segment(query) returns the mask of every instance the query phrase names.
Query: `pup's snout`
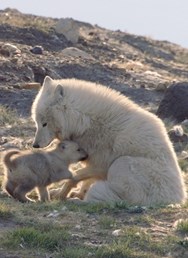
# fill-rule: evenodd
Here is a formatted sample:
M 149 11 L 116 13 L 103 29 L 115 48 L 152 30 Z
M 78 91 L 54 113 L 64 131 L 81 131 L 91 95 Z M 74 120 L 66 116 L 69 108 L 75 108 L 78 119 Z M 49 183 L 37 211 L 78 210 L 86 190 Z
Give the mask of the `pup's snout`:
M 40 145 L 38 144 L 33 144 L 33 148 L 40 148 Z

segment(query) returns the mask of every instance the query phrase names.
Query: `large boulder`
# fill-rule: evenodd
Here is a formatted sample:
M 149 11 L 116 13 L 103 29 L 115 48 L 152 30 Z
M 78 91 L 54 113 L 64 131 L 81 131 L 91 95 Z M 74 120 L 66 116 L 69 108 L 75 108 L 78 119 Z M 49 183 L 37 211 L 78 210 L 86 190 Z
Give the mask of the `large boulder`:
M 161 102 L 159 106 L 156 114 L 162 119 L 169 119 L 178 123 L 183 121 L 188 118 L 188 82 L 182 82 L 178 83 L 175 83 L 170 86 L 166 91 L 164 97 Z
M 80 33 L 79 32 L 80 29 L 77 23 L 71 18 L 61 18 L 57 23 L 55 27 L 55 31 L 60 34 L 63 34 L 66 38 L 69 41 L 73 43 L 77 43 L 79 38 Z

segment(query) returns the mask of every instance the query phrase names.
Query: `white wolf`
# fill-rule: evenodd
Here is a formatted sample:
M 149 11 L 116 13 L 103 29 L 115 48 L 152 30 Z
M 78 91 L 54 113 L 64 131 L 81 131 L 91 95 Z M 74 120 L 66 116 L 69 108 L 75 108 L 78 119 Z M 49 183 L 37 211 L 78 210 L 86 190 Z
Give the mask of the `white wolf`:
M 37 151 L 27 150 L 22 151 L 16 150 L 11 150 L 7 151 L 3 158 L 3 162 L 5 170 L 4 173 L 4 177 L 3 188 L 13 197 L 21 202 L 32 201 L 25 195 L 36 187 L 37 187 L 39 195 L 39 199 L 42 201 L 48 201 L 50 200 L 48 191 L 47 186 L 51 184 L 59 181 L 63 179 L 68 179 L 72 178 L 72 174 L 69 170 L 69 164 L 83 160 L 87 158 L 87 154 L 84 150 L 80 148 L 76 142 L 68 141 L 63 141 L 53 145 L 46 149 Z
M 78 170 L 75 176 L 75 180 L 81 180 L 91 177 L 102 178 L 92 185 L 85 197 L 84 201 L 101 202 L 109 202 L 113 201 L 124 200 L 131 204 L 138 205 L 151 205 L 175 203 L 181 203 L 185 201 L 186 196 L 186 192 L 182 174 L 172 145 L 169 139 L 163 122 L 155 115 L 143 109 L 123 95 L 107 87 L 93 83 L 75 79 L 52 80 L 50 77 L 46 77 L 42 86 L 32 105 L 32 116 L 36 124 L 36 133 L 33 146 L 37 148 L 47 146 L 54 138 L 65 139 L 72 139 L 78 142 L 80 146 L 84 148 L 89 156 L 87 163 L 85 168 Z M 63 188 L 60 195 L 64 196 Z

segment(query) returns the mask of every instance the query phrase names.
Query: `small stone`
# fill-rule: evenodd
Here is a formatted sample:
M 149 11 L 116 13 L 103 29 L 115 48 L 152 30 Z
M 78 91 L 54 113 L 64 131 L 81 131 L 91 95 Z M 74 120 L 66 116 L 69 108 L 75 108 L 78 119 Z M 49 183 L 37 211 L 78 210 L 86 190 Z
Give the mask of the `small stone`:
M 75 229 L 81 229 L 81 226 L 77 224 L 75 227 Z
M 56 210 L 54 210 L 54 211 L 48 214 L 47 217 L 48 218 L 53 217 L 51 218 L 55 218 L 59 216 L 61 214 Z
M 121 229 L 117 229 L 113 231 L 112 234 L 114 236 L 121 236 L 123 232 L 122 231 Z
M 43 47 L 41 46 L 37 46 L 33 47 L 30 51 L 34 54 L 38 54 L 42 55 L 43 53 Z
M 158 85 L 156 87 L 156 91 L 166 92 L 165 91 L 167 90 L 168 84 L 169 83 L 164 82 L 162 83 L 158 83 Z

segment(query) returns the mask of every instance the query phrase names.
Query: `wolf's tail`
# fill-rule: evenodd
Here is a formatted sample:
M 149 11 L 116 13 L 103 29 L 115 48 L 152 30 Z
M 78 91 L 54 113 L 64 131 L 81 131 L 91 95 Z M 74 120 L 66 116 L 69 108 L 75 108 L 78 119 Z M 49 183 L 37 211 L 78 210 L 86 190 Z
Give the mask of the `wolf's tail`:
M 20 153 L 20 151 L 18 150 L 10 150 L 7 152 L 6 153 L 3 158 L 3 162 L 7 167 L 11 169 L 11 168 L 15 168 L 15 162 L 11 161 L 11 157 L 16 154 Z

